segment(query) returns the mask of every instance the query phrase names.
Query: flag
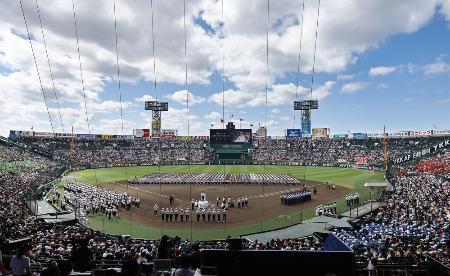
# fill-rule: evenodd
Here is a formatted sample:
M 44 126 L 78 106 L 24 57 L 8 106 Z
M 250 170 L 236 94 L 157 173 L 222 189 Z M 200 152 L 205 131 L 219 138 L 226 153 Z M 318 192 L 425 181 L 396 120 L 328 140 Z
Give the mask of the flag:
M 231 113 L 231 117 L 234 117 L 233 113 L 232 115 Z
M 351 134 L 351 132 L 352 131 L 348 130 L 348 133 Z
M 255 125 L 251 124 L 249 125 L 252 127 Z
M 214 124 L 210 124 L 211 127 L 214 127 Z
M 222 117 L 221 119 L 221 123 L 224 123 L 224 121 Z
M 241 118 L 238 120 L 243 121 L 243 119 Z

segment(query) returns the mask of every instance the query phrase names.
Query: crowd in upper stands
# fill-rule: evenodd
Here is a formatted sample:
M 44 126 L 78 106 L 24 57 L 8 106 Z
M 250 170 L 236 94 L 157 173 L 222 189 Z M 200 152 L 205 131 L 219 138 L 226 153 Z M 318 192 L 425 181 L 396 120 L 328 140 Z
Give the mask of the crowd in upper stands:
M 212 160 L 214 155 L 210 148 L 207 140 L 182 140 L 174 138 L 154 139 L 141 138 L 129 139 L 94 139 L 78 138 L 73 140 L 73 161 L 80 165 L 112 166 L 126 164 L 178 164 L 187 162 L 204 164 Z M 353 164 L 358 163 L 357 158 L 362 158 L 362 163 L 373 164 L 382 164 L 384 159 L 384 147 L 382 138 L 352 139 L 307 139 L 291 138 L 289 139 L 262 139 L 253 141 L 252 150 L 252 159 L 254 163 L 279 163 L 283 162 L 316 163 L 333 165 L 339 163 Z M 394 138 L 388 139 L 389 159 L 400 157 L 418 150 L 424 149 L 442 141 L 445 137 L 417 137 L 415 138 Z M 70 161 L 71 139 L 65 138 L 55 138 L 23 137 L 16 141 L 34 145 L 54 154 L 57 159 Z
M 382 164 L 384 159 L 384 147 L 382 138 L 369 138 L 365 139 L 286 139 L 256 140 L 253 149 L 253 160 L 259 163 L 280 162 L 320 163 L 333 165 L 337 163 L 345 163 L 356 164 L 358 157 L 364 157 L 361 163 L 374 164 Z M 442 137 L 426 137 L 422 138 L 395 138 L 387 139 L 388 145 L 388 158 L 393 159 L 431 146 L 437 143 L 443 139 Z

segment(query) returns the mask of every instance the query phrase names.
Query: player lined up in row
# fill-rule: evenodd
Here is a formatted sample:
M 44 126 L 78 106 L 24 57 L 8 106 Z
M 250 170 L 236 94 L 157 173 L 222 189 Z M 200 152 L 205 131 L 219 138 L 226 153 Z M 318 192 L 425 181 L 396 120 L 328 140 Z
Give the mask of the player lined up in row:
M 202 221 L 203 222 L 227 222 L 227 209 L 212 208 L 202 209 L 198 208 L 195 212 L 196 216 L 196 221 L 198 222 Z M 179 208 L 162 208 L 160 213 L 162 221 L 171 222 L 175 221 L 186 222 L 190 221 L 191 217 L 191 211 L 187 208 Z M 154 216 L 158 216 L 158 205 L 156 204 L 154 205 L 153 214 Z
M 226 209 L 233 208 L 237 206 L 237 208 L 247 208 L 249 200 L 248 195 L 240 197 L 239 196 L 236 200 L 232 200 L 231 196 L 226 197 L 224 196 L 217 196 L 215 206 L 221 209 Z M 212 203 L 208 203 L 206 194 L 202 191 L 200 194 L 200 198 L 199 200 L 192 198 L 191 203 L 191 209 L 193 212 L 196 208 L 203 209 L 212 206 Z M 175 195 L 171 194 L 169 197 L 169 203 L 172 207 L 175 202 Z

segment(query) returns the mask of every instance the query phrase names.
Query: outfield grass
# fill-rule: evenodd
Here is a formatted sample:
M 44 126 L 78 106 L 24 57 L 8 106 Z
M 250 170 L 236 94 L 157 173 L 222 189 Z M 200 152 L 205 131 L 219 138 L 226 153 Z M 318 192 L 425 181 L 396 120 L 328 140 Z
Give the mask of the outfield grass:
M 367 182 L 378 182 L 383 181 L 383 172 L 330 167 L 311 167 L 289 166 L 263 165 L 179 165 L 175 166 L 146 166 L 105 168 L 84 170 L 69 174 L 67 178 L 76 177 L 78 181 L 98 185 L 125 180 L 130 178 L 143 176 L 155 172 L 170 173 L 192 172 L 219 173 L 287 173 L 301 179 L 333 183 L 338 186 L 346 187 L 360 194 L 361 203 L 369 198 L 369 190 L 362 185 Z M 314 216 L 315 207 L 302 209 L 300 205 L 296 212 L 288 213 L 286 217 L 267 219 L 255 224 L 251 224 L 240 227 L 228 228 L 225 223 L 223 229 L 199 230 L 191 230 L 189 226 L 182 230 L 176 229 L 164 229 L 142 225 L 122 217 L 111 221 L 105 220 L 104 216 L 88 216 L 88 223 L 90 227 L 112 234 L 124 234 L 142 238 L 153 239 L 159 238 L 161 234 L 176 235 L 186 239 L 218 239 L 226 237 L 227 235 L 236 236 L 247 233 L 269 230 L 294 224 Z M 347 210 L 344 197 L 336 199 L 339 213 Z M 59 185 L 64 185 L 64 179 Z

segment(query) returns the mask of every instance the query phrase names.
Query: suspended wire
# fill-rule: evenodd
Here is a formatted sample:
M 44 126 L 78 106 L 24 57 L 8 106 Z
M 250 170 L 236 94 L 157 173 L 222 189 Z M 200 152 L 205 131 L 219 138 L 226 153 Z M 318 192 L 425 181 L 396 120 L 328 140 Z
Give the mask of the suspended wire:
M 318 35 L 319 22 L 320 10 L 320 6 L 321 0 L 318 0 L 317 17 L 316 25 L 315 38 L 314 48 L 313 59 L 313 64 L 311 78 L 310 98 L 311 99 L 312 99 L 312 95 L 314 83 L 315 68 L 316 56 L 317 45 Z
M 121 89 L 120 68 L 119 58 L 118 39 L 117 23 L 116 8 L 116 1 L 114 1 L 113 4 L 114 23 L 115 41 L 116 56 L 117 74 L 118 89 L 120 106 L 120 115 L 121 123 L 122 137 L 124 134 L 124 128 L 123 111 L 122 96 Z M 131 236 L 133 232 L 133 225 L 132 214 L 130 211 L 130 220 Z M 128 170 L 126 165 L 124 169 L 125 173 L 125 179 L 128 180 Z M 129 194 L 129 183 L 127 180 L 127 194 Z M 122 159 L 125 163 L 124 153 L 122 155 Z M 131 147 L 133 147 L 133 144 L 131 144 Z
M 156 62 L 155 45 L 154 24 L 154 23 L 153 0 L 150 0 L 151 19 L 151 23 L 152 45 L 153 66 L 154 80 L 154 91 L 155 99 L 156 101 L 158 97 L 157 94 L 157 88 L 156 67 Z M 161 139 L 158 139 L 158 154 L 159 158 L 158 165 L 158 172 L 161 173 L 161 165 L 163 158 L 161 146 Z M 160 206 L 162 212 L 162 185 L 160 180 L 159 182 Z M 162 220 L 161 223 L 161 235 L 163 235 L 164 229 L 164 220 Z M 173 152 L 173 149 L 171 145 L 172 150 Z
M 267 16 L 266 37 L 266 73 L 265 94 L 265 129 L 266 133 L 265 138 L 267 138 L 267 123 L 268 101 L 268 93 L 269 71 L 269 38 L 270 16 L 270 0 L 267 0 Z M 263 227 L 264 207 L 264 200 L 261 200 L 261 215 L 260 230 L 263 231 Z M 263 195 L 264 197 L 265 191 L 265 186 L 263 182 L 262 187 Z M 264 173 L 266 170 L 266 165 L 264 162 Z
M 221 29 L 221 33 L 222 37 L 221 38 L 222 58 L 222 73 L 221 77 L 222 93 L 222 127 L 225 128 L 225 99 L 224 80 L 224 67 L 225 69 L 224 60 L 224 25 L 225 27 L 224 20 L 224 5 L 223 0 L 221 0 L 221 20 L 222 24 Z
M 87 125 L 88 129 L 88 133 L 90 134 L 90 125 L 89 121 L 87 105 L 86 101 L 86 97 L 84 81 L 82 65 L 80 51 L 79 44 L 79 40 L 77 24 L 76 16 L 76 12 L 74 0 L 72 0 L 73 16 L 75 31 L 76 39 L 77 49 L 79 64 L 80 74 L 82 89 L 84 103 L 86 120 Z
M 157 88 L 156 81 L 157 83 L 156 74 L 156 62 L 155 45 L 154 26 L 154 21 L 153 4 L 153 0 L 150 0 L 151 16 L 151 25 L 152 43 L 152 50 L 153 62 L 154 80 L 154 88 L 155 100 L 159 99 L 158 98 L 157 92 Z
M 301 58 L 302 46 L 303 26 L 304 19 L 305 1 L 303 1 L 302 4 L 301 22 L 300 33 L 299 45 L 298 58 L 297 71 L 296 82 L 296 86 L 295 99 L 298 100 L 299 79 L 300 71 Z M 296 120 L 296 113 L 294 110 L 294 127 L 292 128 L 295 128 Z
M 65 132 L 62 118 L 61 113 L 59 101 L 56 91 L 53 75 L 51 67 L 51 63 L 49 57 L 47 46 L 42 23 L 38 0 L 35 0 L 36 7 L 40 25 L 41 31 L 42 36 L 48 65 L 53 88 L 54 95 L 56 100 L 59 117 L 63 133 L 64 132 Z
M 29 42 L 35 66 L 40 85 L 40 87 L 43 97 L 47 111 L 52 131 L 54 134 L 54 128 L 53 124 L 48 105 L 46 96 L 44 90 L 43 86 L 42 81 L 37 63 L 36 57 L 32 43 L 31 37 L 28 26 L 26 18 L 23 7 L 22 0 L 19 0 L 21 10 L 26 29 Z
M 122 97 L 121 88 L 120 69 L 119 60 L 118 39 L 117 25 L 116 10 L 116 2 L 114 1 L 113 9 L 114 15 L 114 21 L 115 41 L 116 55 L 117 73 L 118 91 L 119 95 L 120 107 L 120 111 L 121 125 L 122 135 L 124 135 L 124 130 L 123 111 Z
M 267 0 L 267 17 L 266 36 L 266 74 L 265 93 L 265 123 L 266 137 L 267 135 L 267 122 L 268 102 L 268 92 L 269 72 L 269 35 L 270 15 L 270 0 Z
M 188 70 L 187 49 L 187 40 L 186 19 L 186 0 L 184 0 L 183 3 L 183 15 L 184 37 L 184 48 L 185 70 L 185 81 L 186 97 L 187 119 L 187 135 L 189 138 L 190 132 L 190 120 L 189 101 L 188 80 Z M 191 144 L 194 140 L 188 140 L 188 169 L 190 172 L 191 150 Z M 190 237 L 192 241 L 192 216 L 190 216 Z M 192 186 L 191 182 L 189 186 L 190 192 L 190 198 L 192 198 Z
M 225 129 L 225 100 L 224 79 L 224 67 L 225 69 L 224 60 L 224 38 L 225 40 L 224 31 L 225 24 L 224 19 L 224 5 L 223 0 L 221 0 L 221 20 L 222 24 L 221 29 L 221 35 L 222 35 L 221 39 L 222 57 L 222 74 L 221 78 L 222 84 L 222 128 Z M 225 178 L 226 168 L 226 164 L 223 165 L 224 170 L 223 171 L 224 175 L 223 182 L 223 197 L 226 197 L 226 187 Z M 224 228 L 224 236 L 228 235 L 227 234 L 227 221 L 225 221 Z
M 184 0 L 183 3 L 183 8 L 184 13 L 183 17 L 184 31 L 184 49 L 185 69 L 185 80 L 186 98 L 187 118 L 187 134 L 189 137 L 190 133 L 190 121 L 189 114 L 190 116 L 189 105 L 189 100 L 188 81 L 188 69 L 187 50 L 187 40 L 186 21 L 186 0 Z

